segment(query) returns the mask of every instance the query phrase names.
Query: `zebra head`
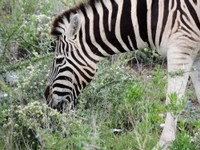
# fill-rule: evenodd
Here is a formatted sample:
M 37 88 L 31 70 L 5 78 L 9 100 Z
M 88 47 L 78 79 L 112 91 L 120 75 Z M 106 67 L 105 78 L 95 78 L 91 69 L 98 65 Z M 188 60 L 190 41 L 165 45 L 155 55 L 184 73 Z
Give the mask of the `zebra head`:
M 58 110 L 58 111 L 62 112 L 66 109 L 72 109 L 77 102 L 77 97 L 82 89 L 90 82 L 95 72 L 93 68 L 86 63 L 84 59 L 80 54 L 79 33 L 81 26 L 81 21 L 79 15 L 72 15 L 69 20 L 65 17 L 60 17 L 59 19 L 55 20 L 53 26 L 52 30 L 55 30 L 56 34 L 52 34 L 57 36 L 57 39 L 55 49 L 55 54 L 52 67 L 50 73 L 45 92 L 45 96 L 47 104 L 51 107 Z

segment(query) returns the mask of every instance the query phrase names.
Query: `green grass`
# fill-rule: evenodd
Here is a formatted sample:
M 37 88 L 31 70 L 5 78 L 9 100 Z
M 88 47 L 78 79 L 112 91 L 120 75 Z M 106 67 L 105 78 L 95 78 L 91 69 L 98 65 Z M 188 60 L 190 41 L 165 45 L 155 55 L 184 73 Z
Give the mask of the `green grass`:
M 57 149 L 61 150 L 70 149 L 118 149 L 151 150 L 158 140 L 162 130 L 159 125 L 165 121 L 161 114 L 165 114 L 166 110 L 164 103 L 166 87 L 166 70 L 160 66 L 152 68 L 145 68 L 140 72 L 127 66 L 121 58 L 112 65 L 108 59 L 100 63 L 98 71 L 94 79 L 84 91 L 79 99 L 79 103 L 74 111 L 62 114 L 60 114 L 44 105 L 42 98 L 43 91 L 45 86 L 46 75 L 51 65 L 51 58 L 45 56 L 44 59 L 40 59 L 36 62 L 30 63 L 27 70 L 21 69 L 16 71 L 19 77 L 20 83 L 13 83 L 14 87 L 6 86 L 7 91 L 13 91 L 1 103 L 0 109 L 1 113 L 0 122 L 1 137 L 7 137 L 8 140 L 1 138 L 0 143 L 5 149 L 9 149 L 10 144 L 15 149 L 24 149 L 21 147 L 33 149 Z M 184 110 L 179 120 L 178 125 L 177 139 L 173 143 L 171 149 L 198 149 L 199 145 L 199 134 L 200 122 L 199 120 L 200 112 L 198 107 L 192 107 L 193 103 L 196 99 L 192 99 L 192 102 L 188 101 L 184 106 Z M 189 97 L 193 93 L 189 88 L 186 93 Z M 114 132 L 114 129 L 118 129 L 120 132 Z
M 7 150 L 35 149 L 72 150 L 98 149 L 103 150 L 151 150 L 155 145 L 159 139 L 162 129 L 159 125 L 165 121 L 163 116 L 168 109 L 172 110 L 177 113 L 182 110 L 178 123 L 176 140 L 172 143 L 171 150 L 195 150 L 200 149 L 200 106 L 197 102 L 193 88 L 190 81 L 187 90 L 184 105 L 166 107 L 164 104 L 167 82 L 167 76 L 165 64 L 162 57 L 158 56 L 154 50 L 147 49 L 139 50 L 134 53 L 122 54 L 117 56 L 118 60 L 113 62 L 111 58 L 106 59 L 100 63 L 98 71 L 93 80 L 86 88 L 80 96 L 78 105 L 75 110 L 61 114 L 45 105 L 43 95 L 48 74 L 52 64 L 52 54 L 47 54 L 51 40 L 48 34 L 49 23 L 56 1 L 48 1 L 45 3 L 41 1 L 26 0 L 20 3 L 9 0 L 2 0 L 0 5 L 3 6 L 0 10 L 0 37 L 2 37 L 2 45 L 5 51 L 0 56 L 0 121 L 0 148 Z M 13 73 L 17 76 L 17 80 L 12 82 L 7 82 L 6 79 L 9 73 Z M 63 1 L 66 6 L 72 5 L 75 0 Z M 15 48 L 17 48 L 18 55 L 14 55 L 12 49 L 13 43 Z M 172 99 L 174 104 L 176 99 L 176 94 L 171 94 Z M 36 11 L 44 17 L 39 19 L 35 12 Z M 44 18 L 46 23 L 41 23 Z M 9 9 L 12 9 L 12 13 L 9 13 Z

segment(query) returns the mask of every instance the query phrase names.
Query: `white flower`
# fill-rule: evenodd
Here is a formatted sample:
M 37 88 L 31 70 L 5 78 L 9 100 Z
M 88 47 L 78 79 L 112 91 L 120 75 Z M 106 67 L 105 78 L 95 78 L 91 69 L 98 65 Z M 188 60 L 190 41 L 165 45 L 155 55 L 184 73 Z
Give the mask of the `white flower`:
M 159 125 L 161 126 L 159 127 L 164 128 L 165 124 L 163 123 Z
M 6 93 L 2 96 L 4 97 L 8 97 L 8 94 Z

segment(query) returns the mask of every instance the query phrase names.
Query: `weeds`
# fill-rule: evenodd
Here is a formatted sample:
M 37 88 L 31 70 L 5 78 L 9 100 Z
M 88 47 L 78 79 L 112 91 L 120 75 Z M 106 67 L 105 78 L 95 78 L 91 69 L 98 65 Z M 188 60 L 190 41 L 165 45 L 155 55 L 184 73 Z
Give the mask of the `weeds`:
M 62 7 L 64 6 L 55 5 L 56 1 L 32 1 L 20 1 L 2 0 L 0 4 L 2 7 L 0 11 L 1 20 L 0 25 L 0 115 L 0 147 L 7 150 L 36 149 L 53 149 L 57 150 L 76 149 L 122 149 L 151 150 L 158 140 L 162 129 L 160 126 L 164 121 L 165 112 L 169 109 L 174 110 L 175 114 L 181 112 L 178 124 L 178 133 L 177 138 L 173 143 L 171 149 L 193 149 L 200 149 L 200 120 L 200 112 L 198 107 L 193 107 L 195 99 L 191 90 L 187 91 L 187 96 L 194 101 L 191 102 L 185 101 L 179 105 L 175 105 L 177 98 L 176 94 L 170 95 L 172 105 L 166 106 L 164 104 L 166 89 L 166 78 L 167 74 L 163 62 L 163 58 L 156 54 L 154 50 L 146 49 L 116 56 L 116 61 L 112 61 L 112 57 L 101 62 L 99 66 L 99 70 L 90 84 L 79 97 L 79 103 L 75 110 L 62 114 L 46 106 L 43 97 L 43 91 L 52 60 L 52 55 L 48 53 L 50 46 L 51 40 L 48 34 L 49 23 L 51 22 L 51 17 L 56 14 L 55 10 L 60 9 L 53 6 Z M 60 4 L 72 5 L 74 1 L 69 1 L 63 0 Z M 171 75 L 180 75 L 183 73 L 179 72 Z M 148 69 L 142 68 L 147 63 Z M 154 67 L 159 62 L 160 66 Z

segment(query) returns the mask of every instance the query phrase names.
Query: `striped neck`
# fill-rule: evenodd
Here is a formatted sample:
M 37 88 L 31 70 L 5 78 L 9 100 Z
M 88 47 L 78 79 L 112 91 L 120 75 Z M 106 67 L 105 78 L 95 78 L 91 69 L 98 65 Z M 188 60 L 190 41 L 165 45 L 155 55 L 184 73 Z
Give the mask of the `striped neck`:
M 147 29 L 147 9 L 145 0 L 138 1 L 134 0 L 102 0 L 80 8 L 78 12 L 82 18 L 81 25 L 82 23 L 81 29 L 79 33 L 79 45 L 84 54 L 87 54 L 88 58 L 93 62 L 96 63 L 108 56 L 119 53 L 126 52 L 136 49 L 144 48 L 149 46 L 148 42 Z

